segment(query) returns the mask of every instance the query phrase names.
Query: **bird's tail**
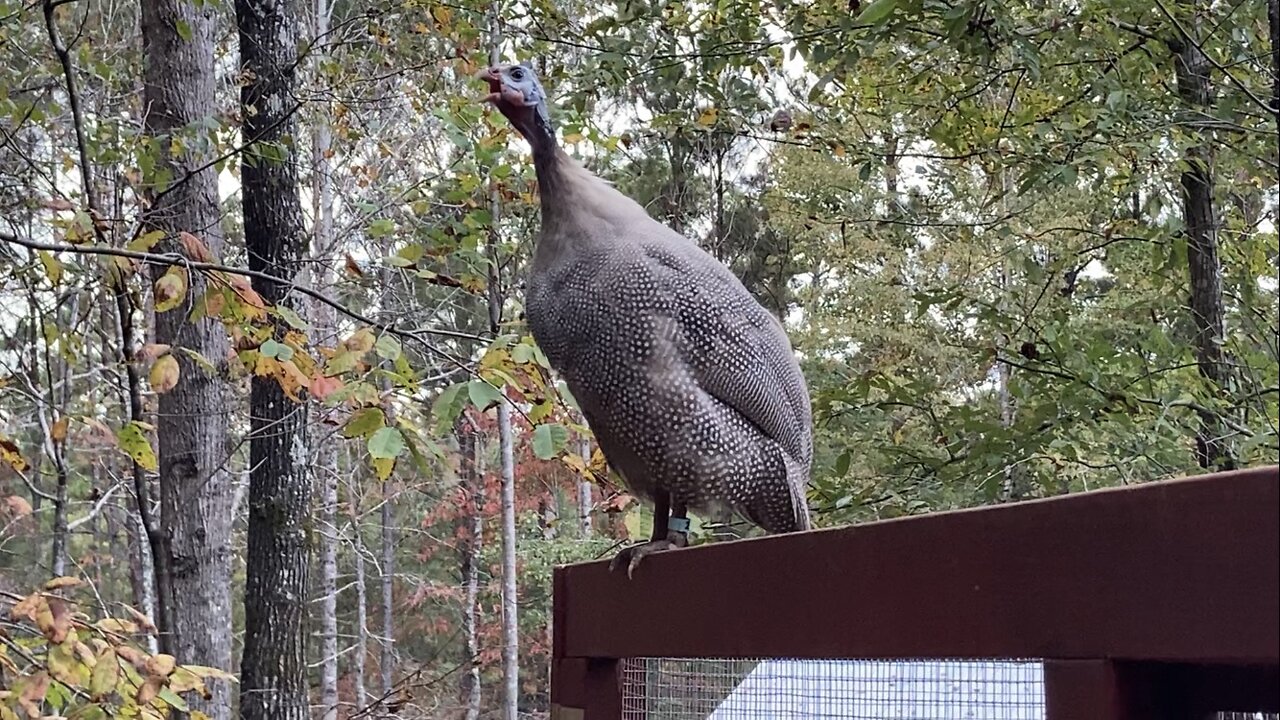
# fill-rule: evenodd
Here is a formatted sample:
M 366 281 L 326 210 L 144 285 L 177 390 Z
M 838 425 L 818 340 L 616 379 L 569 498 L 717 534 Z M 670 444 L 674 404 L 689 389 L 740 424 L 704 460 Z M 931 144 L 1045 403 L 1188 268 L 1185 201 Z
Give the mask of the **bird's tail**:
M 811 530 L 813 526 L 809 512 L 806 493 L 809 475 L 808 467 L 787 458 L 786 462 L 789 487 L 791 491 L 791 502 L 794 515 L 794 523 L 795 531 L 801 532 Z

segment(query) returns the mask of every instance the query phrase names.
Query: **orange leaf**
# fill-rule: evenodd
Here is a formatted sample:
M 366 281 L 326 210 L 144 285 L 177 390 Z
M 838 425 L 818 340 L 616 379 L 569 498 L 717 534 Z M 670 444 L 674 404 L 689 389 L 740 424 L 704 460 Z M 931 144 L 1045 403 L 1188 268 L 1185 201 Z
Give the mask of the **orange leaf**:
M 176 385 L 180 376 L 179 364 L 175 356 L 167 354 L 158 359 L 152 367 L 149 376 L 149 381 L 153 389 L 159 393 L 164 393 L 173 389 Z
M 289 398 L 296 401 L 300 400 L 298 389 L 308 387 L 310 383 L 310 378 L 300 370 L 291 359 L 277 362 L 278 371 L 277 376 L 282 388 Z
M 345 260 L 344 267 L 349 273 L 357 277 L 364 277 L 364 273 L 355 259 L 348 253 L 345 256 Z
M 204 262 L 209 263 L 214 262 L 215 258 L 208 247 L 200 238 L 186 231 L 180 231 L 179 238 L 188 257 L 198 262 Z
M 21 518 L 31 514 L 33 509 L 29 502 L 23 497 L 16 495 L 12 495 L 4 498 L 4 504 L 9 514 L 16 518 Z
M 319 400 L 323 400 L 330 395 L 343 387 L 345 383 L 339 378 L 333 377 L 329 377 L 317 374 L 311 379 L 310 386 L 310 391 L 313 396 Z
M 68 416 L 62 416 L 56 420 L 51 429 L 51 437 L 54 442 L 59 443 L 64 442 L 68 434 L 69 420 Z

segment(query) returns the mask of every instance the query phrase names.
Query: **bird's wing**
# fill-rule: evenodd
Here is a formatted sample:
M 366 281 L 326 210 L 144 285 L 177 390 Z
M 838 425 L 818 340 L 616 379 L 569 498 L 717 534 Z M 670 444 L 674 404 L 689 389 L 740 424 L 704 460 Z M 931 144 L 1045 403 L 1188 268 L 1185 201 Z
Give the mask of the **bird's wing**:
M 685 358 L 702 388 L 776 441 L 798 463 L 807 468 L 812 460 L 812 430 L 811 409 L 806 385 L 781 324 L 755 300 L 737 278 L 727 268 L 686 240 L 686 246 L 673 248 L 666 243 L 650 250 L 650 257 L 662 264 L 664 284 L 675 296 L 674 311 L 684 333 Z

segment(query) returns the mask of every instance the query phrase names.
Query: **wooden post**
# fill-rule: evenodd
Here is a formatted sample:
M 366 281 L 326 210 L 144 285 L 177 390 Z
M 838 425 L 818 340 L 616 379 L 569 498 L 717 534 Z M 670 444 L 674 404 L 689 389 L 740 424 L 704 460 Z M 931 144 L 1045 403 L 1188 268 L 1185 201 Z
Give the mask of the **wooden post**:
M 622 716 L 621 661 L 609 658 L 571 658 L 557 660 L 552 667 L 551 720 L 619 720 Z
M 1045 720 L 1135 720 L 1130 714 L 1122 683 L 1114 663 L 1104 660 L 1061 660 L 1044 662 L 1045 700 Z

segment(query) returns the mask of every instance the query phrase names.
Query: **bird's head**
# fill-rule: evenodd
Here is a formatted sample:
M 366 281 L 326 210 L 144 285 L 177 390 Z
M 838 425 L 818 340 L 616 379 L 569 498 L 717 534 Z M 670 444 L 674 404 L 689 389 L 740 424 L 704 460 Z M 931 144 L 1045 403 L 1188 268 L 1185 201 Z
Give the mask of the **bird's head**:
M 487 81 L 490 91 L 484 100 L 493 104 L 530 142 L 543 136 L 553 136 L 546 94 L 531 64 L 526 61 L 519 64 L 496 65 L 483 69 L 477 74 L 477 78 Z

